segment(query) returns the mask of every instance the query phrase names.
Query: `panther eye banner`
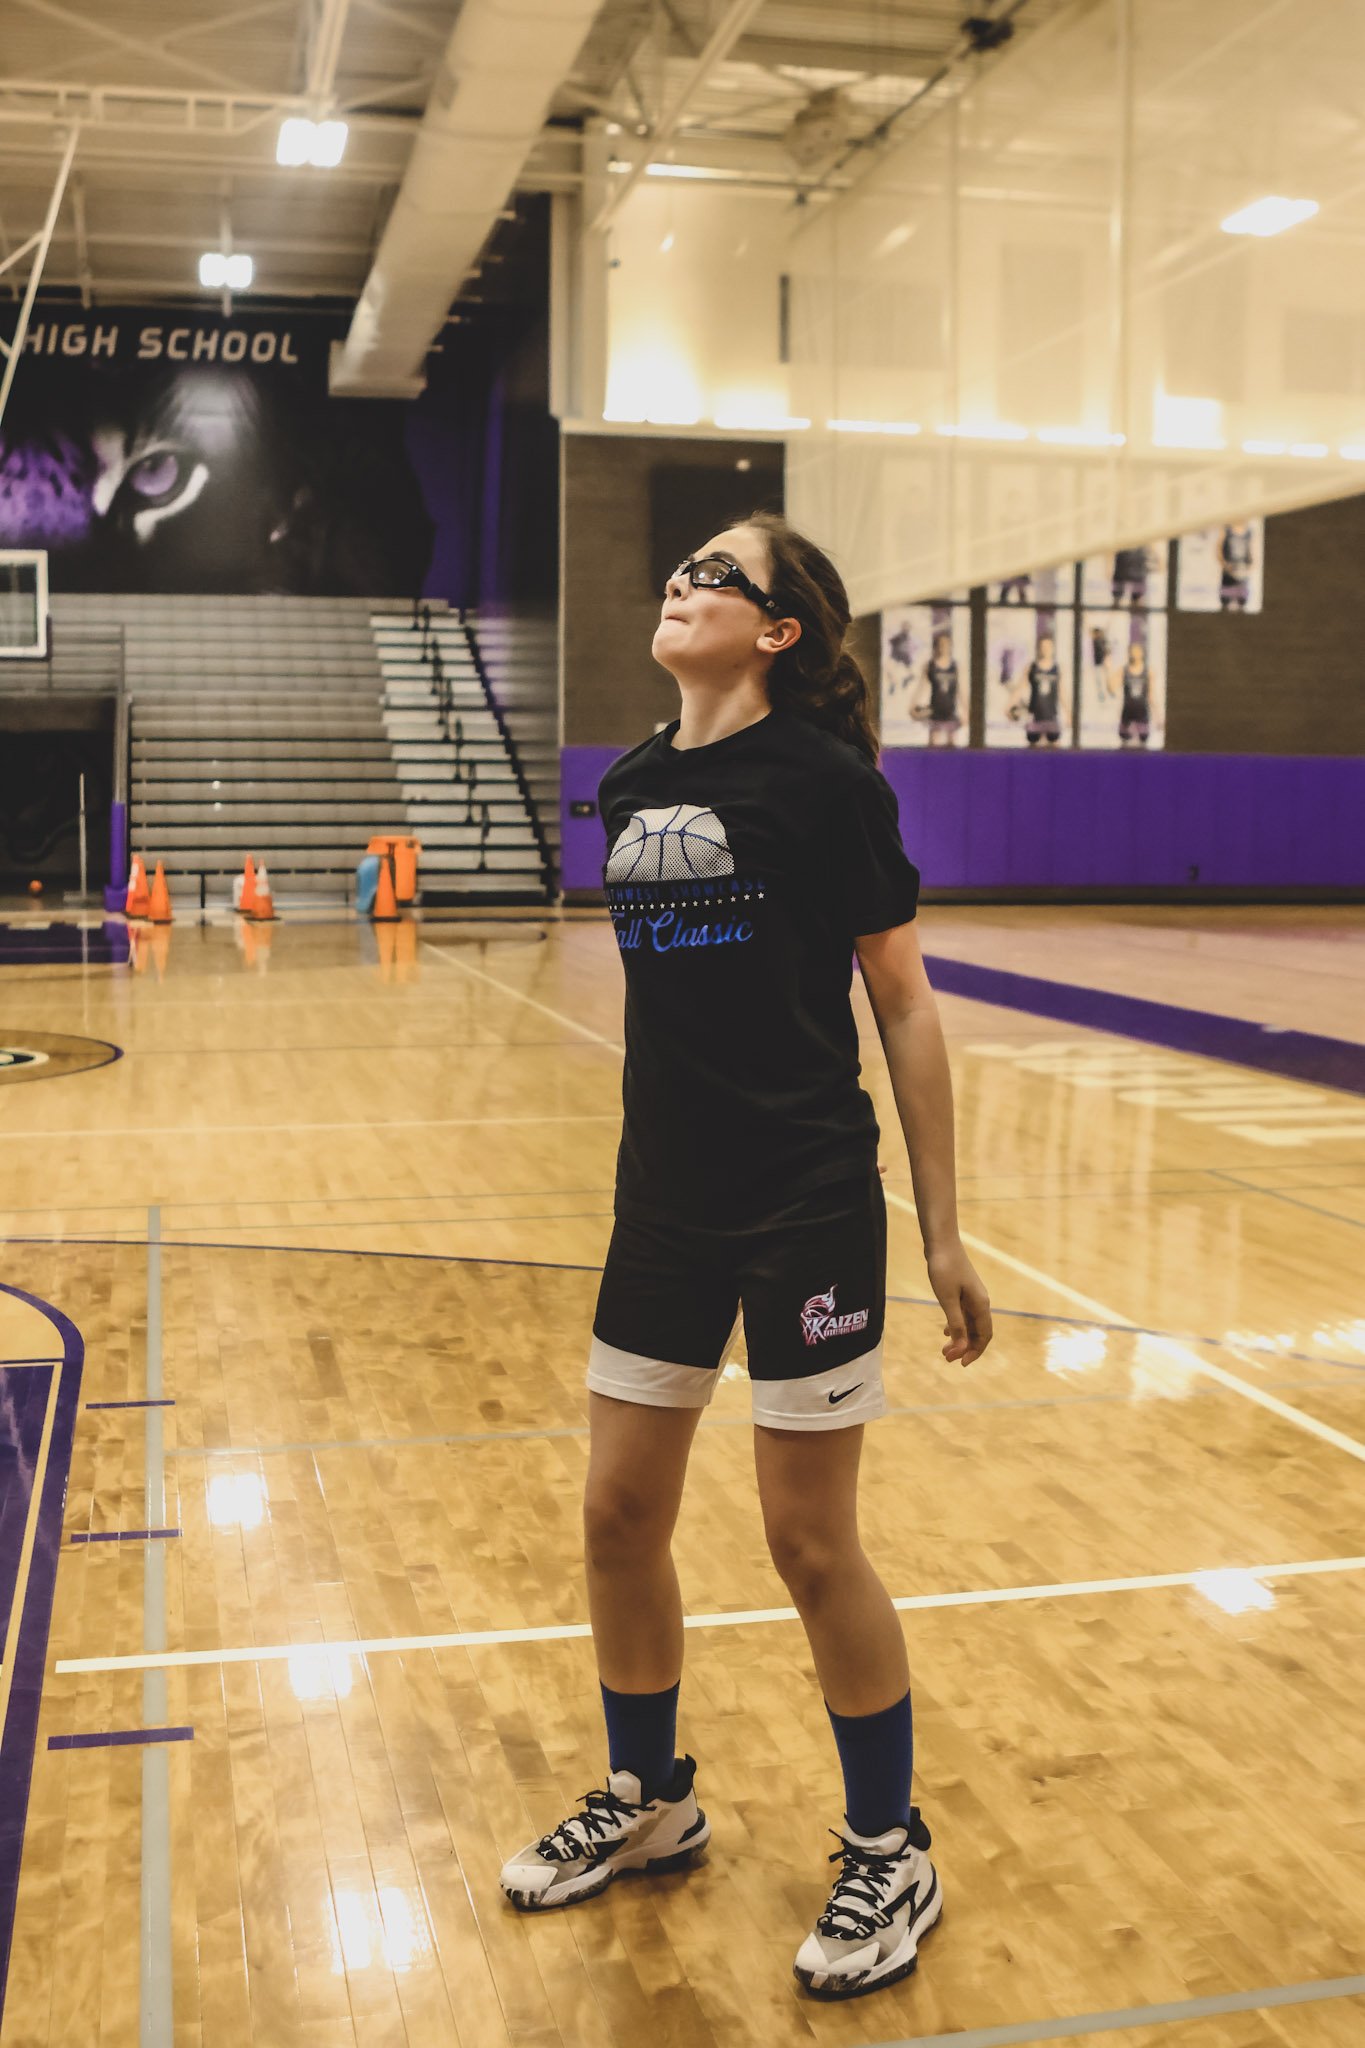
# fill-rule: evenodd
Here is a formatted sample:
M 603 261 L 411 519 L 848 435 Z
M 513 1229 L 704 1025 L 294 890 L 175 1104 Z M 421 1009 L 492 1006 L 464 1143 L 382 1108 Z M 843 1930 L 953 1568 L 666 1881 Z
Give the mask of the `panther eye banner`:
M 431 393 L 415 404 L 328 398 L 326 351 L 343 326 L 331 317 L 266 318 L 170 308 L 61 310 L 34 313 L 0 436 L 0 548 L 47 550 L 53 590 L 405 595 L 421 589 L 444 508 L 419 480 L 415 420 L 434 406 Z M 6 338 L 15 331 L 12 309 L 0 319 Z

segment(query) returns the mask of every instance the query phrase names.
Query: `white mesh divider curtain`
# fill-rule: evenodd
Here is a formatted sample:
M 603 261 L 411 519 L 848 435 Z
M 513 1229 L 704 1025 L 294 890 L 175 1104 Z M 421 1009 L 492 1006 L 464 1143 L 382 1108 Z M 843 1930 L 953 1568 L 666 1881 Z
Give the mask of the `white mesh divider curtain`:
M 809 206 L 789 237 L 792 325 L 791 410 L 812 422 L 788 441 L 789 512 L 836 551 L 858 611 L 1365 487 L 1365 129 L 1365 4 L 1345 0 L 1084 0 L 1050 19 L 832 203 Z M 1224 232 L 1224 219 L 1269 196 L 1318 202 L 1317 214 L 1273 237 Z

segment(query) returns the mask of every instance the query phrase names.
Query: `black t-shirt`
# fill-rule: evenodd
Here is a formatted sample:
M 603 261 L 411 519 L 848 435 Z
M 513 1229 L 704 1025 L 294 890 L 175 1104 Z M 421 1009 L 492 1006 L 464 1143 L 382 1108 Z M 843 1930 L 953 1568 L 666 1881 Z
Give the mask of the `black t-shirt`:
M 793 713 L 778 710 L 708 745 L 674 749 L 677 720 L 611 764 L 597 794 L 609 846 L 603 880 L 626 976 L 624 1118 L 617 1165 L 617 1208 L 711 1222 L 762 1215 L 788 1197 L 875 1166 L 879 1131 L 871 1099 L 859 1085 L 858 1037 L 850 1001 L 854 938 L 910 921 L 916 913 L 919 878 L 900 841 L 895 796 L 882 775 L 858 749 Z

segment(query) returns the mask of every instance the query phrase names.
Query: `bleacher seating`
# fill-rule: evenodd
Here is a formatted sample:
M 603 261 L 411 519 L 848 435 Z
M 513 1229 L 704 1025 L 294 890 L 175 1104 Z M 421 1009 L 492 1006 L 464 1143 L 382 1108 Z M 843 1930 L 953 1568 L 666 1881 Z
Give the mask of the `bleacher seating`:
M 415 656 L 411 606 L 363 599 L 102 595 L 59 597 L 53 607 L 55 624 L 122 628 L 131 712 L 131 824 L 134 849 L 164 859 L 172 885 L 221 900 L 247 851 L 267 862 L 277 893 L 345 897 L 366 840 L 374 832 L 411 831 L 421 839 L 423 897 L 545 901 L 545 862 L 510 752 L 482 687 L 464 629 L 442 608 L 432 608 L 459 707 L 459 746 L 442 730 L 428 669 Z

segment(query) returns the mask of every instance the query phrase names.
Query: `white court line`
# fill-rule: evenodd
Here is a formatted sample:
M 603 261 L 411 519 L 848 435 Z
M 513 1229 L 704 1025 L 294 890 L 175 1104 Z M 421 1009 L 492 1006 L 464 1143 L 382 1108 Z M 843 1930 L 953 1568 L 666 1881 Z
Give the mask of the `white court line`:
M 147 1655 L 63 1659 L 54 1663 L 56 1673 L 80 1673 L 278 1661 L 321 1654 L 366 1654 L 568 1640 L 591 1636 L 591 1625 L 583 1623 L 504 1630 L 471 1631 L 395 1637 L 266 1645 Z M 892 1603 L 898 1611 L 922 1611 L 1191 1586 L 1206 1575 L 1207 1566 L 1196 1571 L 897 1597 Z M 1365 1570 L 1365 1556 L 1235 1568 L 1260 1580 Z M 704 1629 L 793 1621 L 799 1618 L 795 1607 L 685 1615 L 684 1629 Z
M 72 1129 L 0 1131 L 0 1142 L 37 1141 L 72 1138 L 92 1139 L 166 1136 L 189 1140 L 200 1135 L 251 1133 L 334 1132 L 342 1131 L 379 1132 L 398 1128 L 424 1129 L 619 1120 L 620 1110 L 610 1112 L 555 1115 L 453 1118 L 435 1119 L 427 1118 L 284 1123 L 280 1122 L 209 1125 L 181 1124 L 160 1127 L 146 1126 L 95 1128 L 87 1126 Z
M 1189 1371 L 1197 1373 L 1256 1404 L 1281 1419 L 1365 1463 L 1365 1444 L 1239 1377 L 1221 1366 L 1201 1358 L 1190 1346 L 1168 1337 L 1149 1337 L 1149 1341 Z M 968 1231 L 960 1233 L 964 1244 L 1070 1301 L 1112 1325 L 1132 1330 L 1139 1327 L 1132 1319 Z M 914 1203 L 888 1189 L 886 1199 L 914 1214 Z
M 447 949 L 437 946 L 431 941 L 423 939 L 418 942 L 423 948 L 433 953 L 446 964 L 457 967 L 463 972 L 481 980 L 537 1010 L 546 1016 L 577 1031 L 593 1042 L 624 1056 L 624 1047 L 571 1017 L 548 1006 L 483 970 L 451 957 Z
M 1187 1346 L 1170 1339 L 1152 1339 L 1189 1370 L 1198 1372 L 1305 1432 L 1365 1463 L 1365 1445 L 1218 1366 L 1201 1359 Z M 1113 1325 L 1130 1329 L 1139 1327 L 1130 1318 L 979 1237 L 963 1231 L 963 1243 Z M 457 963 L 463 970 L 541 1011 L 546 1015 L 624 1056 L 624 1046 L 585 1027 L 566 1014 L 548 1007 L 483 970 Z M 918 1214 L 912 1201 L 885 1188 L 886 1200 L 912 1215 Z

